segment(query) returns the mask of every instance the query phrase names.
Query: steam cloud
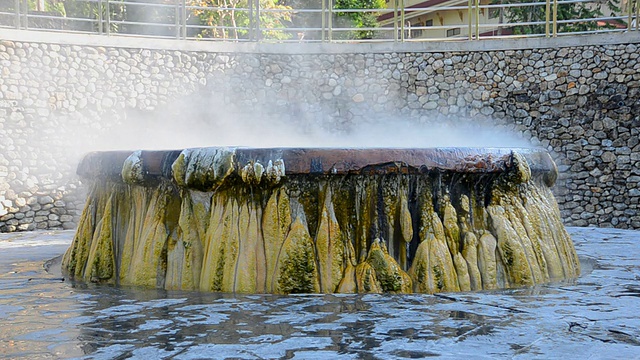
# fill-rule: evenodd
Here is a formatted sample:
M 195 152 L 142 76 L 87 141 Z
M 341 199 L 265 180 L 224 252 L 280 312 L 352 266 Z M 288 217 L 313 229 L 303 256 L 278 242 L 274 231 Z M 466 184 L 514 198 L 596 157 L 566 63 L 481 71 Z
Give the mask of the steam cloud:
M 405 119 L 394 115 L 365 117 L 347 124 L 308 121 L 300 117 L 267 115 L 259 108 L 241 112 L 225 111 L 225 106 L 208 104 L 192 100 L 182 100 L 178 103 L 154 111 L 129 113 L 123 126 L 116 126 L 97 142 L 93 142 L 86 151 L 147 149 L 151 150 L 214 146 L 279 147 L 379 147 L 402 148 L 451 147 L 531 147 L 532 145 L 520 135 L 504 126 L 498 127 L 494 124 L 476 123 L 469 119 L 454 119 L 421 121 L 417 119 Z

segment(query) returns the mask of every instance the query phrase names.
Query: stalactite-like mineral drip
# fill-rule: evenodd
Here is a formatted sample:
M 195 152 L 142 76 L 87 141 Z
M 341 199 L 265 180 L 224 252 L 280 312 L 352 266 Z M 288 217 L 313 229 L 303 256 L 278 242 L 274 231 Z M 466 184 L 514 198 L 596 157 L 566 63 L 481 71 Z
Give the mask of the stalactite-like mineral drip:
M 391 293 L 464 291 L 524 286 L 577 277 L 581 269 L 572 242 L 565 230 L 549 187 L 557 177 L 555 165 L 545 151 L 524 149 L 288 149 L 202 148 L 177 151 L 108 152 L 87 154 L 77 170 L 90 184 L 89 196 L 74 240 L 63 259 L 63 270 L 74 280 L 188 290 L 250 293 L 387 292 Z

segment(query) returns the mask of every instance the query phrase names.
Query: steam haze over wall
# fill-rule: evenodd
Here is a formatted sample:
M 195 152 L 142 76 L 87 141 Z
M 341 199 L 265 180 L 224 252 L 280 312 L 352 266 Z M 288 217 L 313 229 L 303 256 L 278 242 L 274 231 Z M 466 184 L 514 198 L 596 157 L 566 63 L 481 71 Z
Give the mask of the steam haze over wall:
M 147 112 L 127 112 L 126 125 L 114 127 L 98 140 L 86 145 L 86 151 L 129 149 L 166 149 L 213 146 L 280 147 L 491 147 L 530 147 L 531 143 L 506 127 L 492 126 L 490 121 L 481 121 L 474 123 L 468 119 L 453 118 L 421 120 L 402 118 L 392 113 L 378 115 L 373 113 L 363 117 L 364 122 L 335 124 L 331 120 L 314 122 L 306 121 L 300 114 L 279 116 L 271 111 L 265 111 L 269 104 L 260 104 L 240 112 L 235 104 L 215 104 L 215 95 L 205 91 L 205 96 L 199 95 L 176 101 Z M 206 95 L 213 96 L 207 99 Z
M 404 65 L 391 59 L 390 55 L 318 55 L 229 56 L 224 54 L 215 58 L 214 72 L 203 70 L 203 77 L 198 77 L 198 86 L 188 94 L 166 99 L 155 108 L 126 108 L 124 126 L 116 126 L 99 141 L 90 143 L 96 149 L 126 149 L 139 148 L 158 149 L 209 146 L 293 147 L 436 147 L 451 146 L 484 147 L 528 147 L 532 144 L 514 127 L 480 112 L 485 106 L 473 97 L 489 97 L 488 92 L 454 91 L 449 90 L 427 90 L 430 81 L 433 89 L 435 79 L 414 81 L 421 96 L 411 96 L 409 89 L 411 80 L 407 73 L 401 74 Z M 450 94 L 457 95 L 453 107 L 448 105 Z M 442 109 L 425 109 L 425 103 L 432 107 L 442 104 Z M 223 60 L 225 70 L 215 66 Z M 486 108 L 483 112 L 492 114 L 494 109 Z M 108 125 L 112 120 L 106 119 L 101 122 Z

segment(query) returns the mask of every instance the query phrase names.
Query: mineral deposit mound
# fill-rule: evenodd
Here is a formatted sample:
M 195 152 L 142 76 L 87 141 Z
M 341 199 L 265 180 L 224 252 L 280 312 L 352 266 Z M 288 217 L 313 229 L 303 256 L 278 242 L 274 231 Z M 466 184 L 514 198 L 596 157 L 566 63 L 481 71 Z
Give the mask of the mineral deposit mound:
M 293 293 L 442 292 L 521 287 L 579 276 L 579 263 L 574 247 L 561 221 L 559 210 L 550 189 L 557 177 L 557 169 L 547 151 L 532 149 L 476 148 L 421 148 L 417 149 L 345 148 L 230 148 L 212 147 L 169 151 L 98 152 L 88 154 L 78 167 L 78 173 L 90 187 L 88 199 L 74 241 L 63 258 L 63 268 L 74 280 L 175 289 L 243 293 Z

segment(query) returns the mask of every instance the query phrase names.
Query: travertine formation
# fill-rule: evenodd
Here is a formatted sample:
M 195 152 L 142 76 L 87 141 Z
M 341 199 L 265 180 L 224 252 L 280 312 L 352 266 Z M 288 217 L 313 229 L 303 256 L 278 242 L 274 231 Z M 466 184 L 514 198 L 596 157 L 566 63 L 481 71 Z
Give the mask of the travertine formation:
M 557 169 L 545 151 L 520 149 L 292 149 L 202 148 L 177 151 L 104 152 L 86 155 L 77 172 L 91 183 L 89 197 L 73 243 L 63 258 L 63 269 L 75 280 L 139 285 L 172 289 L 252 293 L 421 292 L 464 291 L 524 286 L 577 277 L 580 270 L 573 244 L 565 230 L 550 188 L 557 179 Z

